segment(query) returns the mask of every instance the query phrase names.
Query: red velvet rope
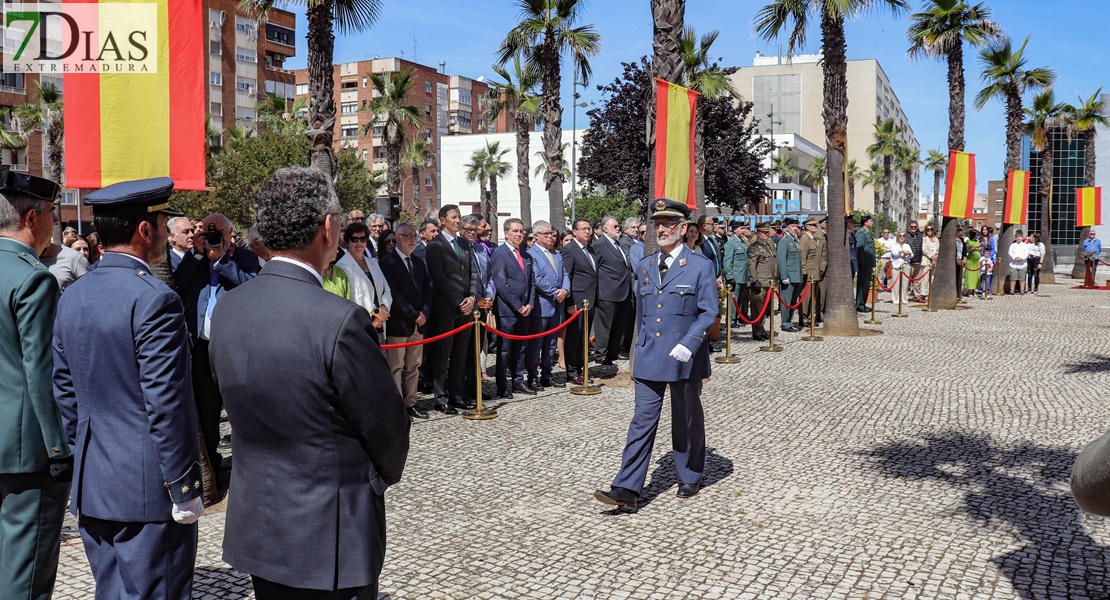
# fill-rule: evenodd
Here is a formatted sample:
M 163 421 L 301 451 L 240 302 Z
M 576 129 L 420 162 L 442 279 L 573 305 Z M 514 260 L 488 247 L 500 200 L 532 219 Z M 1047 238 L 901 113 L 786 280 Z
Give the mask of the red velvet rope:
M 447 338 L 457 334 L 473 326 L 471 323 L 467 323 L 455 329 L 433 337 L 415 341 L 395 344 L 384 344 L 379 347 L 384 350 L 403 348 L 414 346 L 427 344 Z
M 778 298 L 781 305 L 789 310 L 793 310 L 799 308 L 802 304 L 811 287 L 812 283 L 807 283 L 805 287 L 804 287 L 797 303 L 793 305 L 787 304 L 777 290 L 773 291 Z
M 914 281 L 914 282 L 923 280 L 926 276 L 928 276 L 930 269 L 924 269 L 921 276 L 917 278 L 912 277 L 911 275 L 907 275 L 907 277 L 910 281 Z
M 888 292 L 892 291 L 899 280 L 902 276 L 902 272 L 899 270 L 892 280 L 889 287 L 884 287 L 881 282 L 877 282 L 877 287 L 880 292 Z
M 548 331 L 535 334 L 525 335 L 517 335 L 505 333 L 483 323 L 483 328 L 494 334 L 512 340 L 524 341 L 546 337 L 563 329 L 569 325 L 583 311 L 579 310 L 572 314 L 572 316 L 559 325 Z
M 759 315 L 754 320 L 748 320 L 742 313 L 735 297 L 730 294 L 737 316 L 745 323 L 749 325 L 753 325 L 761 321 L 764 317 L 768 308 L 772 295 L 773 294 L 767 293 L 763 306 L 760 311 Z
M 1110 266 L 1110 263 L 1107 262 L 1100 259 L 1097 259 L 1100 264 Z
M 981 270 L 983 266 L 981 264 L 974 268 L 969 267 L 965 264 L 964 266 L 965 270 L 976 272 Z

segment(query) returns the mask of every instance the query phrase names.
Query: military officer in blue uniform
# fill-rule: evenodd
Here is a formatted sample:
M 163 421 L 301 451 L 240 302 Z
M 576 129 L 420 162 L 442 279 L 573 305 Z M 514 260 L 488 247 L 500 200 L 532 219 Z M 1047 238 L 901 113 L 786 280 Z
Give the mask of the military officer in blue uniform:
M 77 518 L 99 598 L 190 598 L 197 545 L 197 520 L 204 512 L 196 413 L 191 386 L 188 337 L 181 298 L 151 273 L 151 266 L 166 258 L 167 216 L 180 214 L 168 208 L 173 182 L 169 177 L 117 183 L 85 196 L 105 253 L 95 269 L 70 286 L 59 304 L 53 339 L 55 396 L 75 458 L 72 509 Z
M 648 471 L 665 392 L 670 387 L 674 460 L 680 483 L 677 496 L 687 498 L 698 493 L 704 472 L 705 450 L 704 416 L 700 398 L 703 379 L 710 376 L 709 348 L 706 337 L 718 314 L 718 300 L 714 262 L 701 254 L 694 253 L 683 243 L 690 211 L 684 203 L 659 198 L 653 204 L 653 221 L 661 252 L 644 257 L 635 267 L 634 294 L 639 322 L 639 334 L 632 374 L 635 384 L 635 412 L 629 428 L 620 471 L 615 478 L 609 491 L 598 490 L 593 496 L 600 501 L 626 511 L 635 511 Z
M 61 187 L 46 179 L 10 171 L 6 165 L 0 169 L 0 293 L 5 309 L 0 315 L 0 435 L 0 598 L 43 599 L 51 597 L 58 567 L 60 535 L 72 472 L 72 458 L 60 414 L 53 400 L 51 378 L 53 367 L 50 344 L 59 293 L 58 281 L 37 258 L 50 245 L 54 224 L 54 201 Z
M 788 218 L 783 221 L 784 232 L 777 242 L 777 265 L 781 297 L 784 304 L 781 308 L 782 316 L 782 322 L 781 329 L 786 332 L 795 332 L 800 331 L 798 324 L 800 311 L 788 309 L 785 304 L 795 305 L 803 288 L 802 275 L 802 256 L 801 249 L 798 239 L 799 233 L 799 223 L 797 219 Z

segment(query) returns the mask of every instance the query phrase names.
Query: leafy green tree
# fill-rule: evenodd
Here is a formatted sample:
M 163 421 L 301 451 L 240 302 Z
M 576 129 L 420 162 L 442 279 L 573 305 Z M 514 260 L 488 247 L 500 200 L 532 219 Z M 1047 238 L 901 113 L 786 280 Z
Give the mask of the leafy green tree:
M 599 221 L 603 216 L 610 215 L 614 216 L 620 223 L 627 218 L 641 215 L 641 205 L 638 201 L 630 199 L 627 193 L 622 190 L 611 190 L 603 186 L 588 184 L 579 190 L 575 202 L 576 218 L 586 218 L 592 223 Z M 569 213 L 571 207 L 569 194 L 564 201 L 564 209 Z
M 705 125 L 706 101 L 726 97 L 739 100 L 740 96 L 728 76 L 710 57 L 710 50 L 719 35 L 718 30 L 712 30 L 698 38 L 692 27 L 685 27 L 680 43 L 681 58 L 683 63 L 683 80 L 686 87 L 699 93 L 695 123 L 694 155 L 694 167 L 696 182 L 696 205 L 704 211 L 706 194 L 705 185 L 706 162 L 704 137 Z
M 392 196 L 399 196 L 401 184 L 400 165 L 402 148 L 406 140 L 405 127 L 419 128 L 423 118 L 423 111 L 418 107 L 407 103 L 415 78 L 415 69 L 406 68 L 396 73 L 370 74 L 370 80 L 376 96 L 360 110 L 371 113 L 374 117 L 363 126 L 361 133 L 362 137 L 371 136 L 374 128 L 381 125 L 384 129 L 382 137 L 386 156 L 387 168 L 388 194 Z
M 361 159 L 356 150 L 345 146 L 337 152 L 337 176 L 334 186 L 335 191 L 343 211 L 348 212 L 357 209 L 361 210 L 365 213 L 376 212 L 376 198 L 385 186 L 385 178 L 384 171 L 380 170 L 370 172 L 365 161 Z
M 804 47 L 810 16 L 819 18 L 822 35 L 823 61 L 823 115 L 829 176 L 828 184 L 829 214 L 844 215 L 845 189 L 844 171 L 847 140 L 847 78 L 845 21 L 876 9 L 887 9 L 896 15 L 910 8 L 907 0 L 773 0 L 758 11 L 754 28 L 761 39 L 772 41 L 788 31 L 788 54 L 792 54 L 795 48 Z M 831 335 L 858 336 L 859 330 L 844 222 L 836 217 L 828 220 L 828 252 L 826 320 L 826 331 Z
M 480 212 L 493 228 L 492 234 L 494 242 L 498 238 L 497 217 L 498 213 L 497 190 L 498 180 L 506 175 L 511 169 L 511 165 L 503 159 L 509 150 L 500 146 L 500 142 L 487 142 L 484 147 L 474 151 L 471 157 L 471 161 L 465 165 L 467 182 L 479 181 L 482 200 L 480 207 Z
M 1067 105 L 1064 110 L 1068 116 L 1069 134 L 1082 133 L 1084 141 L 1085 157 L 1084 179 L 1086 188 L 1096 186 L 1096 127 L 1101 126 L 1110 126 L 1110 118 L 1104 115 L 1105 105 L 1101 98 L 1101 86 L 1096 92 L 1086 99 L 1079 95 L 1080 104 L 1076 106 Z M 1072 278 L 1083 278 L 1085 273 L 1085 267 L 1082 257 L 1081 244 L 1076 251 L 1072 274 Z M 1086 238 L 1090 231 L 1090 227 L 1083 227 L 1080 240 Z
M 1041 264 L 1041 282 L 1051 284 L 1056 283 L 1054 274 L 1055 262 L 1051 239 L 1053 174 L 1054 168 L 1051 147 L 1051 130 L 1064 126 L 1066 120 L 1065 112 L 1067 105 L 1056 100 L 1053 89 L 1049 88 L 1038 94 L 1033 99 L 1032 106 L 1023 110 L 1029 119 L 1027 131 L 1030 135 L 1032 148 L 1040 154 L 1040 179 L 1039 194 L 1041 198 L 1041 223 L 1040 240 L 1046 249 Z
M 794 164 L 789 156 L 785 154 L 775 156 L 772 160 L 772 170 L 779 175 L 779 183 L 794 183 L 794 177 L 799 173 L 798 166 Z
M 911 223 L 917 222 L 919 218 L 918 196 L 917 191 L 912 184 L 914 172 L 921 164 L 920 154 L 910 148 L 908 144 L 900 143 L 894 157 L 894 168 L 900 172 L 902 179 L 902 186 L 905 196 L 903 203 L 906 214 L 906 223 L 900 225 L 899 230 Z
M 529 227 L 533 221 L 531 213 L 531 181 L 529 175 L 530 134 L 533 130 L 540 108 L 541 98 L 535 89 L 540 80 L 540 71 L 537 65 L 522 62 L 520 53 L 512 57 L 512 70 L 507 70 L 504 66 L 494 65 L 493 69 L 502 80 L 490 81 L 489 100 L 487 107 L 486 119 L 488 123 L 493 123 L 504 111 L 512 112 L 516 137 L 517 181 L 520 197 L 520 210 L 521 218 Z M 541 162 L 545 155 L 541 152 Z

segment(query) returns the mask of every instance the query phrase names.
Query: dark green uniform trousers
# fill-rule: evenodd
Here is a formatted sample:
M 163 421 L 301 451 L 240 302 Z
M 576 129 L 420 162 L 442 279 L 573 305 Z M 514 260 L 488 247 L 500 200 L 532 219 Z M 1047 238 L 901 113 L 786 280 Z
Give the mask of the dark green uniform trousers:
M 59 560 L 60 536 L 64 514 L 70 490 L 70 482 L 57 482 L 46 471 L 28 474 L 0 474 L 0 597 L 22 600 L 50 599 L 56 578 Z

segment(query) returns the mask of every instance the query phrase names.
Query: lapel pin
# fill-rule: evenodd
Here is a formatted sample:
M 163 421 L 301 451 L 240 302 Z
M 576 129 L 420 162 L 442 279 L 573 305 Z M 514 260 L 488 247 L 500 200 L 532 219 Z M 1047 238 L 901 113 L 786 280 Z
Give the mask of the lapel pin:
M 686 263 L 686 259 L 684 258 L 682 259 L 680 259 L 679 264 L 680 267 L 684 267 Z

